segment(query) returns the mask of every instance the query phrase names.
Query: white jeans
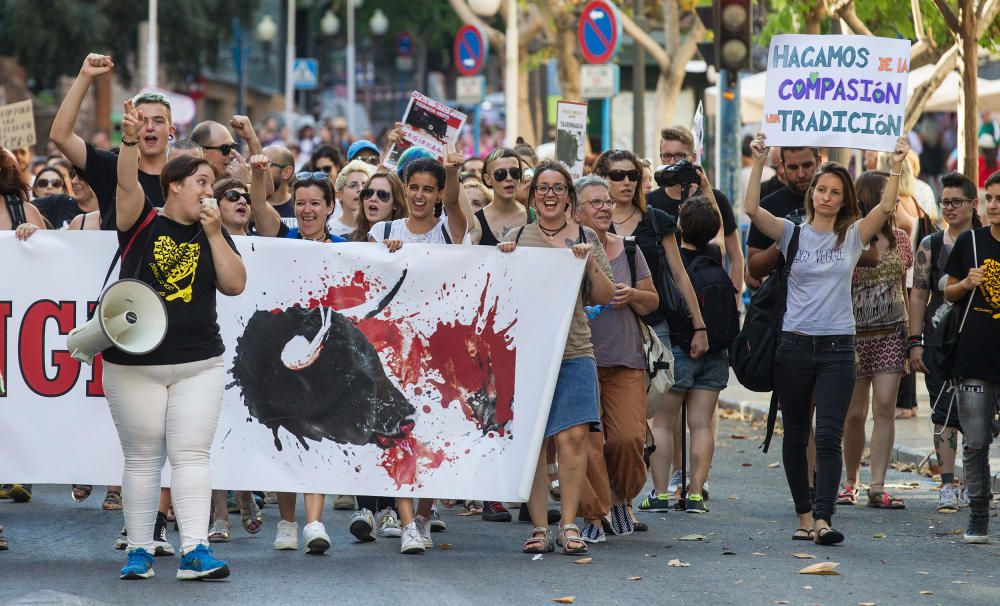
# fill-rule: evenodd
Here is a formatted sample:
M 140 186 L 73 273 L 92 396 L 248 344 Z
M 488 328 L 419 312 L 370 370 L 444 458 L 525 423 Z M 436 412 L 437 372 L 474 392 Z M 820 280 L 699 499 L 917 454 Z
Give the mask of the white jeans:
M 130 549 L 140 547 L 151 549 L 159 497 L 161 473 L 166 457 L 171 461 L 172 499 L 182 541 L 182 552 L 186 552 L 200 544 L 208 545 L 207 535 L 211 502 L 211 481 L 209 458 L 223 399 L 225 372 L 222 355 L 201 361 L 172 365 L 124 366 L 105 362 L 103 366 L 103 386 L 121 443 L 124 457 L 124 515 Z

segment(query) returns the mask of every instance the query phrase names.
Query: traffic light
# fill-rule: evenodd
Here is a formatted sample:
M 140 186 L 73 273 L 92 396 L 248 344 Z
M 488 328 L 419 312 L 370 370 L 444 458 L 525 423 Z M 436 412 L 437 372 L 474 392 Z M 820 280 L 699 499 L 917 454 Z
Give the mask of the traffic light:
M 752 0 L 713 0 L 713 18 L 715 30 L 715 59 L 717 68 L 727 70 L 732 76 L 743 70 L 749 70 L 751 65 L 752 27 L 753 9 Z

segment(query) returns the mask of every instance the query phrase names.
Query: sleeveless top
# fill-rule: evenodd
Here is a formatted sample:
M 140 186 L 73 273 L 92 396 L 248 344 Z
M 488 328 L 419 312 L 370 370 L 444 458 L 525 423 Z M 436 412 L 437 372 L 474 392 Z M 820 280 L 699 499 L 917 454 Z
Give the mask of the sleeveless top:
M 479 209 L 475 214 L 475 216 L 480 225 L 481 231 L 481 237 L 478 245 L 491 246 L 496 246 L 499 242 L 491 230 L 487 220 L 483 209 Z

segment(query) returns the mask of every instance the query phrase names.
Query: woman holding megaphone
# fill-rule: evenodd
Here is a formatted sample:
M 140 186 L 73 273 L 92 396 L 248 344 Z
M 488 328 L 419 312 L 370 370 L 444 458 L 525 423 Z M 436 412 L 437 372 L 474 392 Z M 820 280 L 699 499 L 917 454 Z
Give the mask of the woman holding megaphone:
M 223 399 L 224 376 L 223 345 L 216 317 L 216 290 L 227 296 L 240 295 L 246 284 L 246 271 L 229 234 L 224 230 L 212 188 L 215 177 L 211 165 L 204 159 L 181 156 L 167 163 L 161 173 L 161 184 L 166 202 L 159 215 L 145 196 L 138 180 L 138 150 L 146 125 L 142 111 L 125 101 L 116 196 L 116 224 L 122 256 L 120 278 L 133 277 L 157 291 L 166 309 L 167 331 L 158 348 L 138 356 L 113 347 L 104 351 L 103 386 L 122 446 L 124 458 L 125 521 L 128 532 L 128 559 L 120 574 L 122 579 L 143 579 L 153 577 L 153 533 L 160 491 L 160 474 L 166 458 L 170 457 L 173 501 L 182 542 L 182 555 L 177 578 L 187 580 L 224 578 L 230 574 L 226 563 L 213 557 L 207 540 L 211 492 L 209 456 Z M 141 330 L 140 323 L 128 330 Z

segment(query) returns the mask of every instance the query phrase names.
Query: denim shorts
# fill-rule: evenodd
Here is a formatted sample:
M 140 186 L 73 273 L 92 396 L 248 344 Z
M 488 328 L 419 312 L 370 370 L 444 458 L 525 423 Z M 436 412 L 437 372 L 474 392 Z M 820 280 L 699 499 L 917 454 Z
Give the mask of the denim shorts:
M 590 425 L 592 430 L 600 425 L 597 365 L 593 357 L 581 357 L 562 360 L 545 430 L 546 438 L 578 425 Z
M 688 351 L 675 345 L 672 349 L 674 357 L 674 376 L 675 382 L 671 390 L 684 393 L 693 390 L 721 391 L 727 387 L 729 375 L 729 363 L 727 350 L 711 351 L 696 359 L 691 358 Z

